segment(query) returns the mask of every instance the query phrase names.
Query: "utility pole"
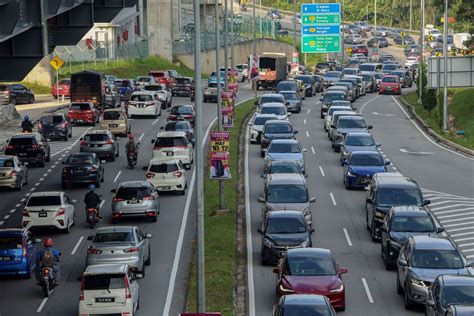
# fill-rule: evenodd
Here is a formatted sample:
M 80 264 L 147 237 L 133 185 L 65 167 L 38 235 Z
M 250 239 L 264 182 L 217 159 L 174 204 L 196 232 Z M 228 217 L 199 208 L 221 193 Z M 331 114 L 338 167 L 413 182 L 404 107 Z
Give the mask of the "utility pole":
M 197 302 L 198 312 L 202 313 L 206 311 L 205 300 L 205 245 L 204 240 L 205 236 L 204 231 L 204 199 L 203 195 L 204 183 L 203 171 L 204 167 L 203 160 L 203 144 L 202 121 L 202 99 L 201 76 L 201 52 L 200 7 L 200 0 L 194 0 L 194 51 L 195 75 L 194 73 L 195 89 L 196 125 L 196 141 L 197 141 L 195 170 L 197 177 L 196 185 L 197 203 L 196 224 L 197 222 L 197 248 L 196 257 L 197 295 Z
M 294 50 L 292 51 L 296 52 L 296 37 L 297 39 L 296 30 L 296 16 L 297 4 L 297 0 L 293 0 L 294 4 L 294 14 L 293 21 L 294 19 L 293 28 L 293 32 L 294 40 L 293 42 L 294 46 Z
M 410 14 L 409 29 L 412 30 L 412 0 L 410 0 L 410 8 L 409 12 Z
M 259 0 L 259 13 L 260 29 L 260 35 L 262 38 L 263 30 L 262 13 L 262 0 Z
M 447 47 L 448 22 L 448 0 L 445 0 L 444 24 L 443 45 L 444 70 L 444 85 L 443 108 L 443 130 L 446 131 L 448 130 L 448 88 L 447 81 L 448 77 L 447 75 L 448 67 L 447 63 L 448 61 L 447 54 L 448 56 Z
M 340 44 L 342 48 L 342 59 L 341 64 L 344 64 L 345 54 L 344 44 L 345 22 L 345 1 L 343 0 L 342 3 L 342 29 L 341 44 Z
M 228 7 L 227 0 L 224 0 L 224 23 L 223 21 L 224 29 L 224 70 L 224 91 L 228 92 L 228 43 L 227 39 L 228 33 Z M 220 204 L 220 209 L 225 209 L 225 197 L 224 180 L 220 179 L 219 182 Z M 219 121 L 218 125 L 219 131 L 223 131 L 222 124 L 221 109 L 221 105 L 219 105 L 218 113 Z M 216 70 L 219 77 L 218 78 L 217 85 L 219 88 L 220 84 L 220 66 L 219 64 Z
M 376 32 L 377 26 L 377 0 L 374 0 L 374 29 Z
M 235 62 L 234 57 L 235 59 L 234 53 L 235 55 L 234 48 L 235 50 L 234 43 L 234 0 L 231 0 L 231 21 L 230 25 L 231 31 L 230 30 L 231 36 L 231 68 L 233 69 L 235 66 Z
M 418 73 L 419 79 L 419 103 L 421 104 L 422 100 L 423 80 L 423 69 L 424 49 L 424 29 L 425 21 L 424 4 L 424 0 L 421 0 L 421 22 L 420 35 L 421 41 L 420 48 L 420 52 L 419 75 Z
M 256 50 L 256 7 L 256 0 L 253 0 L 253 59 L 252 64 L 254 67 L 253 62 L 257 53 Z M 258 97 L 257 96 L 256 84 L 254 82 L 253 86 L 254 92 L 254 98 Z

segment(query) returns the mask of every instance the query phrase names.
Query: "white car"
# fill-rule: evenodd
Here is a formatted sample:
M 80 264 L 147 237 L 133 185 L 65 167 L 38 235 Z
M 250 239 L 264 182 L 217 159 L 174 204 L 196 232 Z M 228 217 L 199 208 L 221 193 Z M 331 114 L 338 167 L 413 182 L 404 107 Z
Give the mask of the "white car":
M 324 129 L 327 133 L 329 131 L 332 118 L 332 113 L 336 112 L 337 111 L 348 111 L 352 112 L 354 110 L 349 106 L 331 106 L 328 110 L 325 116 L 324 121 L 325 119 L 324 125 Z
M 154 92 L 150 91 L 137 91 L 132 93 L 128 102 L 127 115 L 130 119 L 134 115 L 144 115 L 157 117 L 161 115 L 161 103 L 158 99 L 158 96 Z
M 153 159 L 157 159 L 161 161 L 165 161 L 173 159 L 177 159 L 181 160 L 184 165 L 186 169 L 190 169 L 193 162 L 193 145 L 186 132 L 180 131 L 166 131 L 158 133 L 156 138 L 151 141 L 154 145 L 152 157 Z
M 412 64 L 418 63 L 418 58 L 415 56 L 410 56 L 412 57 L 408 57 L 405 62 L 404 65 L 405 68 L 410 68 L 410 66 L 414 65 Z
M 174 159 L 165 161 L 158 159 L 152 159 L 149 163 L 147 170 L 146 177 L 149 182 L 155 187 L 157 191 L 177 191 L 180 195 L 184 195 L 187 187 L 187 182 L 185 174 L 185 169 L 180 159 Z
M 273 114 L 277 116 L 277 119 L 282 120 L 288 120 L 289 116 L 291 116 L 291 113 L 289 113 L 288 114 L 286 105 L 283 103 L 276 103 L 270 102 L 272 103 L 266 103 L 262 105 L 260 109 L 259 114 Z
M 152 84 L 146 85 L 146 86 L 142 88 L 146 91 L 151 91 L 155 92 L 158 96 L 159 100 L 161 103 L 161 108 L 164 109 L 168 108 L 172 106 L 172 91 L 165 84 L 161 84 L 157 83 L 156 84 Z
M 353 34 L 352 37 L 352 43 L 355 44 L 361 44 L 363 41 L 362 36 L 359 34 Z
M 263 128 L 265 124 L 266 121 L 270 120 L 274 120 L 278 119 L 276 115 L 274 114 L 256 114 L 251 122 L 247 123 L 250 127 L 250 143 L 260 143 L 262 132 L 263 134 Z
M 36 192 L 32 193 L 26 202 L 25 205 L 22 216 L 22 226 L 27 230 L 34 227 L 47 227 L 60 229 L 64 233 L 69 233 L 71 226 L 75 224 L 75 209 L 74 205 L 76 201 L 69 198 L 64 192 L 56 191 L 52 191 L 50 192 Z
M 246 64 L 238 64 L 237 66 L 236 64 L 236 69 L 238 69 L 240 74 L 241 72 L 242 74 L 242 82 L 248 79 L 249 77 L 248 69 L 248 65 Z
M 139 307 L 139 286 L 136 279 L 143 276 L 140 274 L 133 274 L 128 265 L 122 264 L 100 264 L 87 267 L 83 274 L 81 282 L 81 289 L 79 298 L 78 315 L 134 315 Z

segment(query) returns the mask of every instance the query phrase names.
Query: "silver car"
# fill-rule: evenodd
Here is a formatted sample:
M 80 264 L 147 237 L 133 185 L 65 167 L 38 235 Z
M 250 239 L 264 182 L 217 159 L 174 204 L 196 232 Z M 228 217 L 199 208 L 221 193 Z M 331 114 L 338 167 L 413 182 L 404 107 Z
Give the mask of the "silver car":
M 116 194 L 115 195 L 112 201 L 112 212 L 113 222 L 116 223 L 124 216 L 146 216 L 151 222 L 156 222 L 160 210 L 159 205 L 159 196 L 152 184 L 147 181 L 128 181 L 120 183 L 117 189 L 112 189 L 111 192 Z
M 21 191 L 23 186 L 27 184 L 28 180 L 28 171 L 26 166 L 20 161 L 18 157 L 14 156 L 6 155 L 0 155 L 0 187 L 14 188 L 15 189 Z
M 269 165 L 272 161 L 285 160 L 292 160 L 297 162 L 300 167 L 303 174 L 305 174 L 305 159 L 304 152 L 306 152 L 306 149 L 301 147 L 301 145 L 298 140 L 290 139 L 276 139 L 272 140 L 269 146 L 266 150 L 265 161 L 265 166 Z
M 119 143 L 118 141 L 119 137 L 115 138 L 113 134 L 108 130 L 94 130 L 87 133 L 84 137 L 80 138 L 80 152 L 95 153 L 98 157 L 102 157 L 110 159 L 111 161 L 115 161 L 115 158 L 119 156 Z
M 151 264 L 151 255 L 150 244 L 151 234 L 146 234 L 136 226 L 113 226 L 99 228 L 95 234 L 88 237 L 91 242 L 87 251 L 86 266 L 101 264 L 126 264 L 130 267 L 132 271 L 139 272 L 144 274 L 145 266 Z

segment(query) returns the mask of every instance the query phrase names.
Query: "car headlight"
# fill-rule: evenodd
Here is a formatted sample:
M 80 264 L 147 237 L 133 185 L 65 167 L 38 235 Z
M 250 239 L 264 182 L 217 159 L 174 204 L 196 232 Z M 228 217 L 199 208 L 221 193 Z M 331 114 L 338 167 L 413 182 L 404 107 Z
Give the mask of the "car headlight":
M 305 208 L 302 212 L 304 216 L 308 216 L 311 215 L 311 212 L 309 207 Z
M 342 156 L 345 157 L 349 156 L 350 152 L 349 152 L 345 150 L 342 151 Z
M 327 105 L 323 103 L 322 106 L 321 104 L 322 109 L 326 109 L 329 107 Z
M 310 240 L 309 239 L 305 241 L 301 244 L 301 247 L 306 248 L 304 247 L 309 247 L 310 243 Z
M 423 281 L 418 279 L 410 278 L 409 277 L 409 282 L 414 285 L 416 286 L 423 287 L 428 287 L 428 285 Z
M 279 286 L 279 290 L 288 294 L 293 293 L 294 293 L 294 290 L 284 287 L 281 283 Z
M 211 92 L 206 90 L 204 93 L 206 95 L 210 95 L 211 93 Z
M 385 213 L 379 211 L 375 211 L 375 214 L 374 214 L 376 218 L 380 219 L 384 219 L 386 215 Z
M 300 159 L 302 160 L 298 160 L 297 163 L 302 167 L 306 166 L 305 165 L 305 163 L 304 159 Z
M 272 248 L 274 246 L 274 242 L 266 238 L 264 238 L 263 241 L 264 246 L 269 247 L 267 248 Z
M 356 176 L 353 172 L 349 171 L 347 172 L 347 176 L 353 177 Z
M 340 292 L 344 291 L 344 286 L 343 284 L 335 288 L 330 290 L 330 293 L 342 293 Z

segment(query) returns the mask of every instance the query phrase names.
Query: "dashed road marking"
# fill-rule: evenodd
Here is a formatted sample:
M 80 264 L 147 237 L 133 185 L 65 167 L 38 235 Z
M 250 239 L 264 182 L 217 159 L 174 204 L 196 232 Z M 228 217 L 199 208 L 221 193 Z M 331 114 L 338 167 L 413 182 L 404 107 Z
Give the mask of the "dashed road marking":
M 374 301 L 370 291 L 369 287 L 365 278 L 362 278 L 362 282 L 366 292 L 369 302 L 372 304 L 374 303 Z
M 31 188 L 30 191 L 32 192 L 36 190 L 36 188 Z
M 79 247 L 84 238 L 84 236 L 81 236 L 73 249 L 71 253 L 71 255 L 74 255 Z
M 145 134 L 146 133 L 142 133 L 139 138 L 138 140 L 141 141 L 143 138 Z
M 309 114 L 311 110 L 312 109 L 308 109 L 306 113 Z
M 48 173 L 52 171 L 52 169 L 48 169 L 47 171 Z
M 324 177 L 325 175 L 325 173 L 322 167 L 320 166 L 319 165 L 319 169 L 320 171 L 322 176 Z
M 21 202 L 25 202 L 26 200 L 26 198 L 23 198 L 19 201 Z M 18 205 L 20 204 L 16 204 Z M 17 207 L 19 206 L 15 206 Z
M 13 213 L 17 210 L 16 209 L 12 209 L 8 212 L 12 214 Z
M 334 206 L 337 206 L 336 200 L 335 199 L 333 193 L 330 193 L 330 195 L 332 202 Z
M 311 146 L 312 153 L 315 154 L 315 150 L 313 146 Z
M 44 177 L 43 177 L 38 180 L 39 181 L 44 181 Z
M 346 228 L 343 228 L 343 231 L 346 238 L 347 242 L 349 246 L 352 246 L 352 243 L 347 230 Z
M 35 186 L 39 186 L 40 184 L 38 181 L 36 184 L 35 182 Z
M 306 135 L 309 139 L 310 136 L 308 131 L 306 131 Z
M 158 117 L 152 124 L 152 125 L 156 125 L 154 124 L 158 123 L 159 119 Z
M 123 171 L 119 171 L 113 181 L 115 183 L 118 179 L 120 176 L 122 172 Z
M 305 118 L 304 121 L 305 126 L 307 122 Z
M 16 207 L 20 207 L 22 205 L 19 203 L 14 206 Z
M 4 224 L 4 221 L 0 221 L 0 226 Z
M 44 307 L 46 303 L 47 302 L 49 297 L 45 297 L 42 301 L 41 303 L 36 311 L 38 313 L 40 313 Z M 51 292 L 51 295 L 52 293 L 54 290 L 54 288 Z
M 4 219 L 7 219 L 11 216 L 8 214 L 4 216 Z

